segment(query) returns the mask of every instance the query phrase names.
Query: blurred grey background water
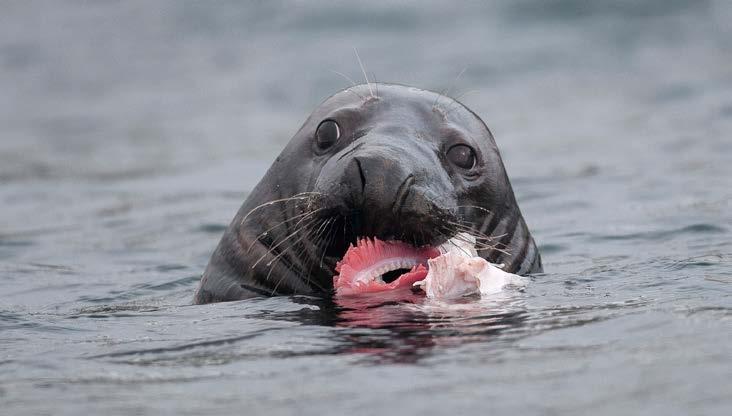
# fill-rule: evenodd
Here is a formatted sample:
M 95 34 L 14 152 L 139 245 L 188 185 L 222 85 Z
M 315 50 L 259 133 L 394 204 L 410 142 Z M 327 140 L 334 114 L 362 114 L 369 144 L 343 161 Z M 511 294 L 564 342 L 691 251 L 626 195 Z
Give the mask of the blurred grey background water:
M 517 1 L 491 2 L 296 2 L 52 1 L 2 2 L 0 20 L 0 398 L 4 414 L 375 414 L 379 413 L 426 414 L 503 412 L 517 414 L 729 414 L 732 404 L 731 304 L 732 282 L 732 2 L 723 1 Z M 321 100 L 350 84 L 334 71 L 362 80 L 352 48 L 356 47 L 374 79 L 451 92 L 482 116 L 495 135 L 525 217 L 541 247 L 547 274 L 535 277 L 526 291 L 488 300 L 439 307 L 418 301 L 369 307 L 298 298 L 276 298 L 192 307 L 195 285 L 227 222 L 292 134 Z

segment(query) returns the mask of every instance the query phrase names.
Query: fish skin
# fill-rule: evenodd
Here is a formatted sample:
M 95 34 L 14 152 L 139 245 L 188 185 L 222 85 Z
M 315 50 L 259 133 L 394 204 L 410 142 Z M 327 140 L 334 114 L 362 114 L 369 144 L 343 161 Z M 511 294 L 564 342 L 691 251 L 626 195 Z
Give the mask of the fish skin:
M 424 280 L 415 283 L 414 285 L 423 289 L 428 298 L 437 299 L 453 299 L 474 294 L 487 295 L 498 293 L 508 284 L 516 284 L 524 281 L 521 277 L 504 271 L 499 267 L 478 256 L 475 247 L 475 238 L 466 234 L 460 234 L 439 247 L 442 254 L 435 258 L 428 260 L 428 273 Z

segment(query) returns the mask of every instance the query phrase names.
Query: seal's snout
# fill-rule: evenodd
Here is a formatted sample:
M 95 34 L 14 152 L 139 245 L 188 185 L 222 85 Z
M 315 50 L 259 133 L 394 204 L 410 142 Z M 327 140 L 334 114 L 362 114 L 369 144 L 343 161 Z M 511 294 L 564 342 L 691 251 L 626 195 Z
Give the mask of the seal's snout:
M 409 171 L 409 167 L 398 163 L 385 155 L 371 154 L 353 156 L 351 162 L 352 168 L 357 171 L 357 175 L 351 175 L 343 179 L 352 182 L 350 188 L 355 194 L 353 200 L 361 202 L 363 210 L 381 211 L 391 207 L 394 202 L 409 192 L 409 188 L 413 185 L 413 176 Z
M 338 163 L 327 167 L 323 176 L 332 179 L 328 181 L 319 181 L 316 187 L 319 192 L 327 193 L 332 196 L 338 195 L 338 209 L 349 217 L 353 233 L 352 238 L 364 237 L 393 238 L 402 239 L 420 244 L 431 244 L 441 237 L 432 232 L 449 213 L 450 201 L 438 195 L 450 194 L 436 188 L 447 182 L 441 177 L 433 177 L 434 167 L 440 161 L 431 159 L 428 152 L 408 143 L 392 140 L 388 144 L 385 138 L 349 149 L 344 149 L 342 157 L 334 158 Z

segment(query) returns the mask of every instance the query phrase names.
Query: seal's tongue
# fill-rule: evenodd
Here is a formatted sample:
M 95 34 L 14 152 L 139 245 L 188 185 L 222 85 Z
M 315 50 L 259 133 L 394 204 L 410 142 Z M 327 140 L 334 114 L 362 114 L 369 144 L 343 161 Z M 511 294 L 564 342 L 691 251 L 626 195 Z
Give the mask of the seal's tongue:
M 356 246 L 351 245 L 341 261 L 337 262 L 336 269 L 338 275 L 334 276 L 334 288 L 338 294 L 345 295 L 377 292 L 391 290 L 403 287 L 410 287 L 416 282 L 425 278 L 428 272 L 425 266 L 428 259 L 440 256 L 439 250 L 430 246 L 418 248 L 401 241 L 383 241 L 376 238 L 364 238 L 358 240 Z

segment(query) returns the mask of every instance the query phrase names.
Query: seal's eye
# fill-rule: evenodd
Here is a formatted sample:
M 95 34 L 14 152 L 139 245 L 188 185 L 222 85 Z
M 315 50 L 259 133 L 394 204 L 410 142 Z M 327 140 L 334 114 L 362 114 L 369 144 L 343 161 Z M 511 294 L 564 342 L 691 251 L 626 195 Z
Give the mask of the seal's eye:
M 316 137 L 317 143 L 319 148 L 324 149 L 329 147 L 336 143 L 339 138 L 341 133 L 339 125 L 335 121 L 331 120 L 324 120 L 318 125 L 316 132 Z
M 473 168 L 476 160 L 475 153 L 472 148 L 466 145 L 460 144 L 452 147 L 448 150 L 447 155 L 448 160 L 455 165 L 463 169 L 469 170 Z

